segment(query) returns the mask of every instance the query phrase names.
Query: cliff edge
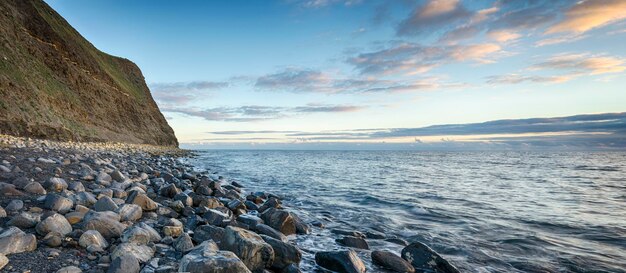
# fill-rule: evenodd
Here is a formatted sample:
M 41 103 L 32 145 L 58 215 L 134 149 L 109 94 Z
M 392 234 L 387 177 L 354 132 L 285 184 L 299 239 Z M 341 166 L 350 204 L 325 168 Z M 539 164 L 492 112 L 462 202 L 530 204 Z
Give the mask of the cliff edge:
M 101 52 L 85 39 L 57 13 L 42 0 L 1 0 L 0 5 L 0 133 L 46 139 L 81 141 L 107 141 L 174 146 L 179 146 L 174 133 L 154 101 L 139 68 L 131 61 Z

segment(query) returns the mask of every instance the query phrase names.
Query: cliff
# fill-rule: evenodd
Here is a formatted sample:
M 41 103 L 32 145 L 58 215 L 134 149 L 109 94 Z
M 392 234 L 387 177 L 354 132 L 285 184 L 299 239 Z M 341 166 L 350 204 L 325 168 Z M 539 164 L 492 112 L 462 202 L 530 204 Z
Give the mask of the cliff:
M 175 146 L 179 145 L 173 131 L 153 100 L 140 69 L 131 61 L 101 52 L 85 39 L 56 12 L 41 0 L 1 0 L 0 5 L 0 133 L 46 139 L 81 141 L 108 141 Z

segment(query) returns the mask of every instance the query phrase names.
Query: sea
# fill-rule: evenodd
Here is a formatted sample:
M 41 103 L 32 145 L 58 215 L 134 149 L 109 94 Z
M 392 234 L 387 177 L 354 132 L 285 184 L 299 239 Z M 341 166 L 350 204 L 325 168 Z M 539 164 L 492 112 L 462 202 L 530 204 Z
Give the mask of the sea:
M 326 228 L 314 228 L 312 234 L 291 238 L 304 252 L 301 268 L 306 272 L 322 272 L 315 265 L 314 252 L 345 248 L 334 241 L 340 237 L 330 231 L 337 229 L 384 232 L 387 236 L 425 243 L 463 272 L 626 272 L 626 152 L 510 152 L 336 151 L 203 150 L 188 161 L 199 169 L 206 170 L 244 185 L 246 191 L 265 191 L 277 194 L 284 199 L 283 204 L 307 221 L 321 221 Z M 399 254 L 403 246 L 382 240 L 368 240 L 371 249 L 388 250 Z M 368 251 L 357 251 L 368 267 L 368 272 L 386 272 L 371 263 Z

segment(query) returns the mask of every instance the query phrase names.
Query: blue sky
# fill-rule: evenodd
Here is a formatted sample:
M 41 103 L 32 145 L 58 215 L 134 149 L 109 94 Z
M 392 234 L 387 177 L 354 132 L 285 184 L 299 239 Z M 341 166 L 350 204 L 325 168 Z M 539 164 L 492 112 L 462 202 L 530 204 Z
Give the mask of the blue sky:
M 448 0 L 411 1 L 371 0 L 195 1 L 140 0 L 130 1 L 95 0 L 46 0 L 84 36 L 102 51 L 130 59 L 140 66 L 155 98 L 181 142 L 190 147 L 344 147 L 352 145 L 428 145 L 439 147 L 456 143 L 520 147 L 519 143 L 538 145 L 537 139 L 562 145 L 596 145 L 621 146 L 614 138 L 597 137 L 602 132 L 624 139 L 622 130 L 612 130 L 615 119 L 623 126 L 621 117 L 608 119 L 607 130 L 589 132 L 587 127 L 570 128 L 566 131 L 480 131 L 462 134 L 444 130 L 434 134 L 411 129 L 443 124 L 479 124 L 492 120 L 561 117 L 585 114 L 626 112 L 626 0 L 549 1 L 535 0 L 464 1 Z M 589 142 L 570 141 L 574 138 L 595 139 Z M 380 132 L 412 132 L 400 135 Z

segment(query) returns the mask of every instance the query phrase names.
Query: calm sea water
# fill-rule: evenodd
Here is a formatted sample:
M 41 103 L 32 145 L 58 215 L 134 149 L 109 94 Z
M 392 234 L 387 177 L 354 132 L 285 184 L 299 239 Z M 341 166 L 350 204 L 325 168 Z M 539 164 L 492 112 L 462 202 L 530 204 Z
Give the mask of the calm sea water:
M 318 250 L 339 249 L 329 229 L 381 230 L 409 241 L 418 240 L 428 244 L 464 272 L 626 272 L 626 152 L 591 153 L 517 152 L 409 152 L 387 151 L 201 151 L 192 163 L 244 184 L 247 190 L 263 190 L 284 196 L 286 203 L 305 219 L 327 221 L 327 229 L 315 229 L 313 234 L 299 237 L 296 243 L 306 252 L 302 266 L 305 271 L 316 271 L 312 254 Z M 382 241 L 370 240 L 370 248 L 399 252 L 403 247 Z M 370 264 L 367 252 L 359 252 L 372 273 L 381 271 Z

